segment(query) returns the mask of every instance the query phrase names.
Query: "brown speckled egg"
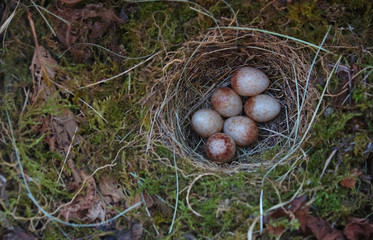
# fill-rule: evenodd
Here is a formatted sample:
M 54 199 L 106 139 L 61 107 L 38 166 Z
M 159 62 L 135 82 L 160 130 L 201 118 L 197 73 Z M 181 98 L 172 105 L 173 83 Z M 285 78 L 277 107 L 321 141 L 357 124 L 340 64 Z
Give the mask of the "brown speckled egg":
M 233 157 L 235 153 L 236 149 L 236 146 L 233 139 L 229 136 L 227 134 L 221 133 L 215 133 L 209 138 L 208 139 L 206 145 L 206 150 L 208 158 L 212 161 L 220 163 L 226 163 L 230 161 Z
M 201 109 L 195 112 L 192 117 L 191 125 L 194 130 L 195 131 L 202 137 L 207 138 L 209 137 L 213 134 L 221 131 L 223 127 L 223 122 L 224 124 L 222 117 L 215 111 L 214 110 L 205 108 L 206 109 Z
M 254 97 L 248 99 L 248 100 L 245 104 L 245 111 L 246 115 L 252 119 L 257 122 L 265 122 L 269 121 L 273 119 L 280 113 L 281 107 L 278 101 L 273 97 L 269 95 L 265 94 L 261 94 Z
M 225 87 L 223 87 L 218 89 L 212 94 L 211 99 L 212 108 L 221 115 L 225 117 L 230 117 L 238 115 L 242 112 L 243 107 L 241 99 L 231 88 Z
M 254 96 L 259 94 L 267 89 L 270 83 L 269 79 L 268 78 L 261 70 L 251 67 L 243 67 L 235 71 L 231 78 L 231 84 L 234 91 L 238 94 L 242 96 Z
M 233 138 L 235 142 L 238 146 L 247 146 L 253 143 L 257 140 L 258 134 L 258 128 L 255 122 L 249 118 L 244 116 L 237 116 L 229 118 L 225 121 L 224 126 L 224 133 L 225 133 Z

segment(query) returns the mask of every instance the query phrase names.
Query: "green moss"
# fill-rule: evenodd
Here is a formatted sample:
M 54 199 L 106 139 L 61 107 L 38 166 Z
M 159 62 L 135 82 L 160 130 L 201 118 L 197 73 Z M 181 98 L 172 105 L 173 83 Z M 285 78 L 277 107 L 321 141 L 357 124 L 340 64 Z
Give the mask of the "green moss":
M 314 136 L 313 140 L 315 145 L 320 143 L 321 142 L 326 143 L 324 144 L 329 144 L 331 140 L 334 140 L 336 136 L 344 135 L 344 130 L 347 122 L 353 118 L 353 117 L 360 116 L 360 113 L 347 113 L 347 114 L 340 112 L 333 114 L 329 117 L 325 118 L 321 117 L 318 121 L 318 123 L 314 126 L 313 131 L 313 136 Z

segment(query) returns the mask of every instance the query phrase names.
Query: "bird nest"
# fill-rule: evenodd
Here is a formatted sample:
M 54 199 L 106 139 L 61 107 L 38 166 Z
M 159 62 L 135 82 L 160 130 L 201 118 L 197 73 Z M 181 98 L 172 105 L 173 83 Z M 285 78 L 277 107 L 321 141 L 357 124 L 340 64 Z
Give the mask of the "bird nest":
M 186 43 L 175 52 L 169 52 L 164 60 L 163 76 L 157 80 L 152 89 L 156 89 L 151 94 L 158 93 L 158 101 L 154 101 L 154 114 L 153 131 L 150 142 L 157 142 L 169 148 L 176 156 L 191 160 L 193 164 L 212 170 L 243 169 L 253 169 L 263 166 L 270 166 L 287 156 L 289 152 L 299 148 L 304 141 L 315 114 L 315 110 L 320 94 L 315 85 L 327 76 L 321 53 L 315 62 L 314 58 L 318 48 L 309 44 L 296 39 L 284 36 L 276 36 L 275 34 L 246 28 L 218 28 L 210 31 L 206 34 Z M 222 165 L 213 163 L 208 160 L 205 149 L 205 144 L 207 140 L 202 138 L 194 132 L 191 126 L 191 116 L 200 108 L 211 108 L 210 96 L 217 88 L 230 85 L 230 78 L 235 70 L 245 66 L 250 66 L 262 70 L 269 78 L 271 83 L 265 93 L 273 96 L 281 103 L 281 111 L 278 117 L 270 122 L 258 123 L 259 133 L 258 141 L 247 147 L 238 147 L 232 163 Z M 243 103 L 248 99 L 242 97 Z

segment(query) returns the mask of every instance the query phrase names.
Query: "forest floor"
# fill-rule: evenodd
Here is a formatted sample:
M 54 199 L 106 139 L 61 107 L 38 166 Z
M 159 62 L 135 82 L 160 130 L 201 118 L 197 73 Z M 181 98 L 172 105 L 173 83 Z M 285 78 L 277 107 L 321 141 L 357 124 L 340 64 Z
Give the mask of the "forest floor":
M 144 1 L 50 0 L 21 1 L 5 0 L 0 3 L 0 97 L 0 235 L 5 239 L 276 239 L 373 239 L 373 2 L 369 0 L 250 1 L 246 0 Z M 168 54 L 178 52 L 185 43 L 193 41 L 217 26 L 222 26 L 231 20 L 234 26 L 248 27 L 280 34 L 279 39 L 299 39 L 324 49 L 330 54 L 323 59 L 326 68 L 336 67 L 329 77 L 311 79 L 310 86 L 324 96 L 315 113 L 305 140 L 292 154 L 292 160 L 276 165 L 280 158 L 276 144 L 269 150 L 261 153 L 261 158 L 266 159 L 275 167 L 270 171 L 263 163 L 249 170 L 241 169 L 230 171 L 223 166 L 215 168 L 201 167 L 193 157 L 176 153 L 173 148 L 173 139 L 152 138 L 162 134 L 156 120 L 163 117 L 156 114 L 162 102 L 151 94 L 157 90 L 168 66 L 178 61 L 171 62 Z M 310 67 L 317 51 L 309 51 Z M 321 71 L 318 59 L 314 71 Z

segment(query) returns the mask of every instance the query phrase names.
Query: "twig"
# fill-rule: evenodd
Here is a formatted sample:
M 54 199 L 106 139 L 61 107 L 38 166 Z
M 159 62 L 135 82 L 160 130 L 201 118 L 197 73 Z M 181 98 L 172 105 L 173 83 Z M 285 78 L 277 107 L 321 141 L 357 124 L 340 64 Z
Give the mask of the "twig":
M 196 215 L 200 217 L 202 217 L 202 215 L 194 210 L 191 206 L 189 202 L 189 195 L 193 185 L 201 178 L 205 176 L 215 176 L 215 174 L 213 173 L 205 173 L 203 174 L 202 174 L 195 178 L 188 187 L 187 191 L 186 200 L 188 208 Z
M 336 153 L 338 149 L 336 147 L 331 153 L 326 161 L 323 169 L 321 174 L 319 178 L 321 180 L 331 160 L 334 156 Z
M 61 178 L 62 173 L 64 168 L 64 164 L 65 165 L 71 150 L 72 146 L 73 145 L 77 130 L 78 130 L 78 128 L 77 126 L 74 132 L 74 134 L 72 138 L 67 152 L 63 163 L 59 174 L 58 178 L 56 182 L 58 182 Z
M 82 89 L 92 87 L 102 83 L 104 83 L 111 80 L 119 77 L 125 74 L 147 62 L 152 59 L 156 56 L 162 52 L 163 51 L 159 51 L 159 52 L 142 61 L 136 65 L 132 67 L 121 73 L 109 78 L 101 80 L 95 83 L 89 84 L 86 86 L 85 86 L 78 88 L 79 90 Z
M 32 19 L 32 15 L 26 7 L 25 9 L 27 13 L 27 16 L 31 29 L 33 37 L 35 48 L 39 48 L 39 46 L 38 42 L 35 28 L 34 23 Z
M 175 152 L 173 156 L 175 172 L 176 182 L 176 195 L 174 211 L 171 225 L 168 233 L 170 234 L 172 232 L 173 226 L 175 222 L 178 205 L 179 193 L 179 185 L 178 170 L 177 166 Z

